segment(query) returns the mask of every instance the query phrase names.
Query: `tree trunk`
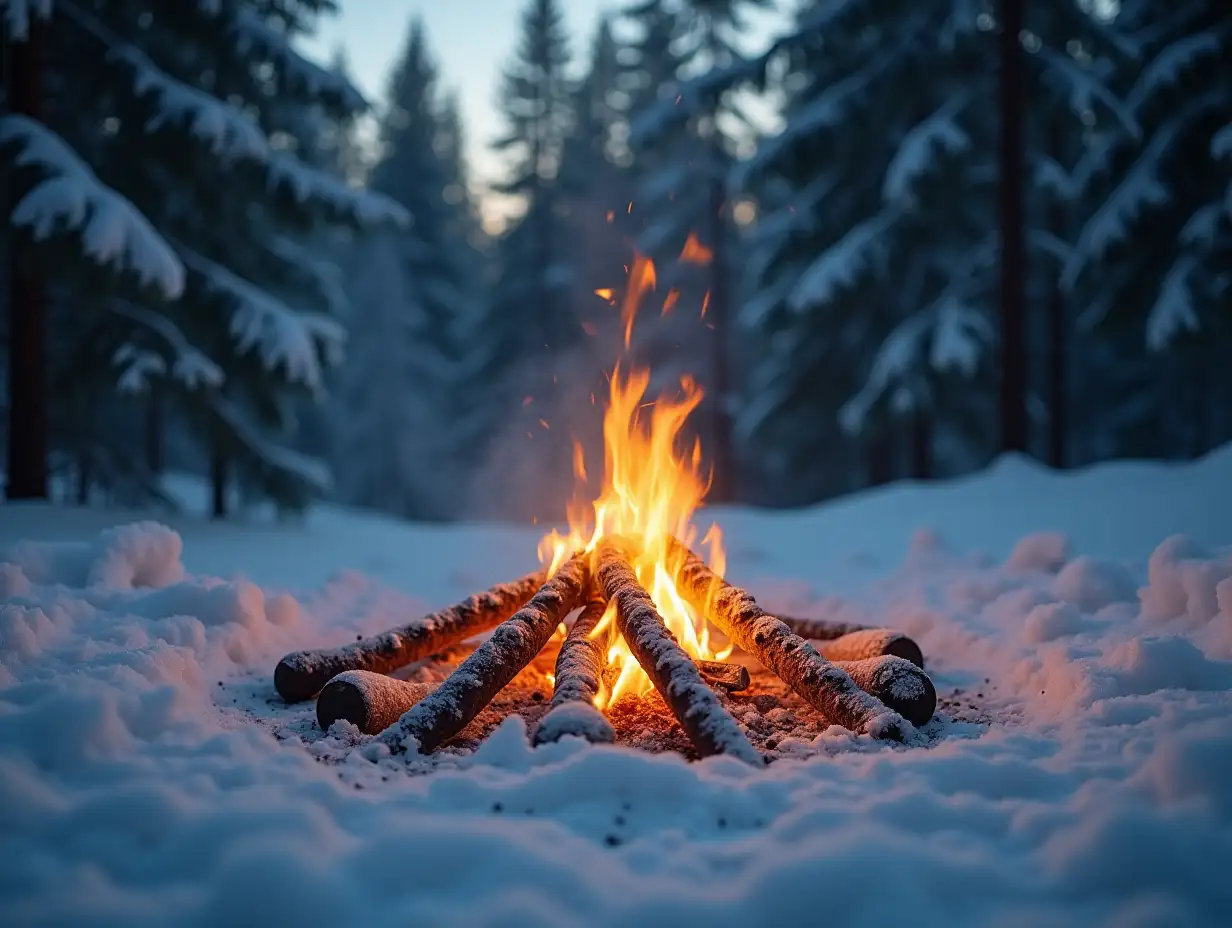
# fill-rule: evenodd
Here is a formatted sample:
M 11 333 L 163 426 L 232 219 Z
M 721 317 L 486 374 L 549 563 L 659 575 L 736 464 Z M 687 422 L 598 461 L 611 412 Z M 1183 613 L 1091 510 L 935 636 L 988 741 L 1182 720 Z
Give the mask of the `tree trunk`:
M 48 499 L 47 447 L 48 443 L 47 404 L 47 305 L 44 282 L 27 255 L 18 254 L 19 246 L 13 245 L 11 251 L 11 297 L 9 311 L 9 399 L 7 476 L 6 497 L 12 499 Z M 42 23 L 35 15 L 31 20 L 27 41 L 13 43 L 7 48 L 10 70 L 10 111 L 39 121 L 41 112 L 41 59 Z
M 1068 320 L 1068 306 L 1060 285 L 1060 265 L 1057 261 L 1049 285 L 1048 328 L 1047 406 L 1049 417 L 1048 450 L 1048 464 L 1055 469 L 1065 469 L 1069 460 L 1069 437 L 1070 423 L 1069 392 L 1070 336 Z M 1058 116 L 1054 115 L 1049 119 L 1050 153 L 1060 164 L 1068 163 L 1064 126 Z M 1050 233 L 1063 240 L 1067 238 L 1068 217 L 1066 208 L 1060 200 L 1054 199 L 1049 207 L 1048 226 Z
M 1023 209 L 1024 141 L 1024 69 L 1020 37 L 1023 19 L 1023 0 L 1000 0 L 1001 28 L 999 37 L 1001 130 L 1000 147 L 1001 310 L 1000 325 L 1000 451 L 1028 451 L 1026 340 L 1024 213 Z
M 217 519 L 225 519 L 227 515 L 228 461 L 226 453 L 216 439 L 210 456 L 210 475 L 212 491 L 212 518 Z
M 867 457 L 866 464 L 869 487 L 875 487 L 885 485 L 894 480 L 894 452 L 893 443 L 888 431 L 880 431 L 867 438 L 866 451 Z
M 731 422 L 727 407 L 730 390 L 730 296 L 728 276 L 725 221 L 727 208 L 724 181 L 717 176 L 711 179 L 709 197 L 711 256 L 709 298 L 707 317 L 714 330 L 713 382 L 710 391 L 712 458 L 714 475 L 709 497 L 712 502 L 734 502 L 736 486 L 731 440 Z M 717 138 L 714 144 L 715 171 L 720 167 Z
M 932 444 L 933 438 L 933 424 L 931 414 L 926 410 L 917 410 L 912 417 L 911 424 L 912 452 L 912 476 L 918 480 L 930 480 L 933 475 Z
M 144 432 L 146 459 L 147 467 L 152 475 L 162 475 L 165 466 L 164 443 L 164 398 L 162 389 L 157 385 L 152 384 L 147 399 L 145 413 Z

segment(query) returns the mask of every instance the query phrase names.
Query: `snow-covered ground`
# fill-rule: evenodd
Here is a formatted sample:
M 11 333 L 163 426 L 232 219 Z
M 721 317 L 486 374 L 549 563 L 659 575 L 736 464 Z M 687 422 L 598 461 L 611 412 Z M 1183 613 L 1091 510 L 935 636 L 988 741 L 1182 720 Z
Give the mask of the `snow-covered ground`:
M 978 722 L 940 718 L 931 748 L 886 747 L 836 729 L 779 748 L 787 756 L 760 772 L 723 757 L 690 764 L 677 757 L 566 742 L 532 751 L 518 718 L 510 719 L 477 753 L 419 777 L 351 734 L 273 737 L 271 668 L 283 652 L 377 631 L 529 568 L 540 528 L 417 527 L 322 506 L 302 525 L 225 526 L 179 516 L 168 527 L 114 528 L 142 516 L 35 506 L 0 506 L 0 924 L 166 925 L 722 925 L 853 924 L 1226 924 L 1232 889 L 1225 875 L 1232 858 L 1232 446 L 1190 465 L 1119 464 L 1058 476 L 1014 458 L 966 480 L 926 487 L 895 486 L 796 514 L 720 511 L 734 578 L 775 609 L 903 627 L 922 644 L 941 696 L 961 695 L 979 707 Z

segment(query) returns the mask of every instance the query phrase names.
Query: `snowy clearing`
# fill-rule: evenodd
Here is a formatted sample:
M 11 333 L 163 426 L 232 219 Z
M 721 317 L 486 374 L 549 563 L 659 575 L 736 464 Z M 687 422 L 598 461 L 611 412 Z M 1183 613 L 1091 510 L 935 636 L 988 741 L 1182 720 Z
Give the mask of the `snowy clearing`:
M 1003 459 L 982 475 L 929 487 L 899 485 L 794 514 L 718 511 L 731 554 L 730 576 L 774 609 L 903 628 L 922 645 L 939 694 L 978 705 L 981 721 L 955 721 L 940 709 L 931 748 L 888 747 L 834 728 L 783 746 L 763 772 L 726 757 L 697 762 L 565 739 L 533 750 L 515 716 L 470 757 L 396 759 L 356 733 L 278 730 L 271 670 L 282 653 L 379 631 L 534 566 L 535 528 L 424 528 L 322 506 L 302 525 L 214 525 L 184 517 L 125 529 L 138 515 L 26 505 L 0 507 L 0 903 L 3 924 L 152 924 L 729 925 L 815 923 L 889 925 L 904 917 L 927 924 L 1219 924 L 1232 899 L 1223 871 L 1232 855 L 1232 446 L 1190 465 L 1118 463 L 1059 477 L 1020 459 Z

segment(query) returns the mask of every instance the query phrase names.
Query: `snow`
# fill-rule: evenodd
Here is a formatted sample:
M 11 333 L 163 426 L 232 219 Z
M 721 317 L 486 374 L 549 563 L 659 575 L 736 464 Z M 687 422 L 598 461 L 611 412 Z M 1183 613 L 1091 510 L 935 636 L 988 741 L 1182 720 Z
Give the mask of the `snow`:
M 0 846 L 6 851 L 0 910 L 3 924 L 588 924 L 802 924 L 828 905 L 843 924 L 1222 924 L 1232 897 L 1224 875 L 1232 834 L 1232 446 L 1190 464 L 1117 463 L 1061 474 L 1012 456 L 969 478 L 925 486 L 903 483 L 790 514 L 720 509 L 733 581 L 749 587 L 767 608 L 900 627 L 921 644 L 940 697 L 973 699 L 981 714 L 960 722 L 942 704 L 930 748 L 888 746 L 837 728 L 785 743 L 764 770 L 721 756 L 696 763 L 568 738 L 533 749 L 523 720 L 512 717 L 471 757 L 394 757 L 349 725 L 314 731 L 311 707 L 281 708 L 269 676 L 282 653 L 370 635 L 532 567 L 540 527 L 418 526 L 323 506 L 298 525 L 219 525 L 185 515 L 114 530 L 137 515 L 26 504 L 0 507 Z
M 11 114 L 0 118 L 0 145 L 17 143 L 21 149 L 14 162 L 20 166 L 34 166 L 47 175 L 18 200 L 10 217 L 14 226 L 29 227 L 36 239 L 46 239 L 64 227 L 80 233 L 83 253 L 99 264 L 134 273 L 143 284 L 158 288 L 169 300 L 180 297 L 184 287 L 184 268 L 171 247 L 131 202 L 104 184 L 64 141 L 40 123 L 21 115 Z
M 0 11 L 3 11 L 3 18 L 10 36 L 14 41 L 23 41 L 28 37 L 30 21 L 36 17 L 45 20 L 50 19 L 52 10 L 52 0 L 0 0 Z

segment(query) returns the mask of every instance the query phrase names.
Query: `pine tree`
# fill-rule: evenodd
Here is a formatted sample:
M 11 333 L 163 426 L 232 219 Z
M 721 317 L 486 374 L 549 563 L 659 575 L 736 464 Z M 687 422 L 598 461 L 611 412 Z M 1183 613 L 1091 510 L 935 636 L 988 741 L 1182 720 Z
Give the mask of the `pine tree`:
M 216 514 L 225 512 L 232 479 L 293 506 L 329 485 L 327 472 L 286 445 L 296 396 L 321 393 L 324 368 L 338 356 L 345 333 L 329 315 L 332 296 L 313 263 L 304 261 L 303 236 L 324 222 L 364 225 L 403 221 L 406 214 L 388 201 L 356 191 L 303 161 L 295 150 L 304 115 L 322 111 L 341 118 L 365 105 L 353 88 L 294 52 L 293 39 L 328 2 L 302 2 L 294 7 L 236 0 L 141 9 L 118 0 L 85 6 L 67 1 L 41 5 L 54 19 L 46 32 L 62 83 L 43 122 L 11 115 L 0 128 L 0 142 L 22 172 L 12 223 L 31 232 L 45 261 L 75 242 L 84 261 L 75 262 L 70 317 L 57 331 L 82 334 L 64 353 L 99 377 L 94 389 L 131 392 L 161 378 L 212 459 Z
M 1232 435 L 1232 425 L 1221 399 L 1232 386 L 1218 359 L 1232 339 L 1232 317 L 1227 311 L 1232 255 L 1232 200 L 1228 181 L 1232 152 L 1232 129 L 1228 129 L 1228 100 L 1232 98 L 1232 14 L 1220 6 L 1194 0 L 1177 4 L 1145 0 L 1125 0 L 1110 27 L 1134 54 L 1112 76 L 1128 112 L 1121 124 L 1098 127 L 1072 179 L 1096 199 L 1078 231 L 1061 278 L 1082 308 L 1083 323 L 1116 350 L 1098 373 L 1105 386 L 1099 426 L 1108 432 L 1107 452 L 1140 456 L 1201 453 Z
M 461 163 L 460 134 L 455 105 L 442 93 L 422 22 L 416 19 L 411 25 L 404 51 L 393 71 L 379 133 L 382 154 L 371 175 L 372 187 L 404 206 L 417 218 L 412 228 L 361 243 L 353 259 L 353 353 L 344 375 L 345 390 L 338 425 L 343 437 L 339 463 L 345 499 L 415 518 L 441 519 L 456 513 L 462 491 L 455 423 L 467 411 L 461 402 L 467 379 L 468 350 L 462 340 L 464 324 L 475 314 L 474 257 L 468 238 L 474 231 Z
M 574 279 L 560 221 L 562 198 L 559 177 L 564 146 L 573 121 L 573 86 L 567 72 L 570 56 L 559 0 L 526 0 L 517 49 L 502 78 L 498 100 L 507 130 L 494 147 L 507 156 L 510 179 L 493 190 L 520 200 L 524 212 L 496 242 L 496 265 L 488 310 L 488 356 L 480 376 L 500 399 L 488 406 L 488 431 L 504 459 L 514 448 L 526 471 L 516 474 L 504 463 L 482 481 L 491 489 L 491 504 L 519 517 L 537 516 L 547 501 L 559 498 L 558 487 L 567 484 L 570 455 L 565 430 L 551 431 L 551 417 L 569 379 L 564 368 L 584 333 L 566 297 Z

